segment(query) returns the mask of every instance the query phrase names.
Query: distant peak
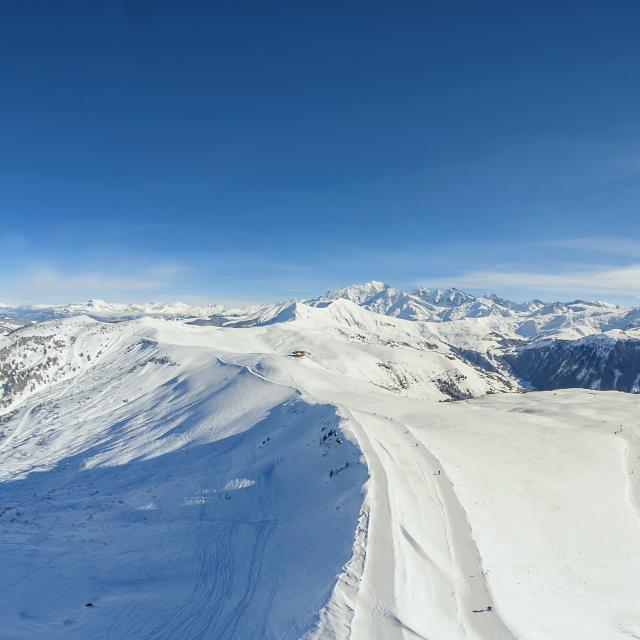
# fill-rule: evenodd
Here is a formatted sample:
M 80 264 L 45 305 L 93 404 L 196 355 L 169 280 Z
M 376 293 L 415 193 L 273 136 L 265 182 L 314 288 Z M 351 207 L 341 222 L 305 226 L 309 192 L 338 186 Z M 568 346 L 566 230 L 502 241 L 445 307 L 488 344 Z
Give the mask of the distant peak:
M 375 292 L 380 292 L 387 289 L 391 289 L 390 285 L 389 285 L 382 281 L 375 280 L 371 280 L 363 283 L 355 284 L 348 286 L 343 289 L 348 290 L 359 290 Z
M 476 297 L 454 287 L 443 289 L 438 288 L 430 289 L 422 287 L 418 287 L 413 293 L 421 299 L 437 306 L 458 306 L 462 304 L 476 300 Z
M 93 298 L 89 300 L 88 299 L 87 306 L 90 307 L 102 307 L 107 306 L 108 302 L 98 299 Z
M 389 292 L 393 291 L 389 285 L 381 281 L 374 280 L 363 283 L 354 284 L 341 288 L 329 291 L 325 297 L 330 299 L 345 298 L 353 301 L 359 303 L 370 297 L 379 295 L 384 292 Z

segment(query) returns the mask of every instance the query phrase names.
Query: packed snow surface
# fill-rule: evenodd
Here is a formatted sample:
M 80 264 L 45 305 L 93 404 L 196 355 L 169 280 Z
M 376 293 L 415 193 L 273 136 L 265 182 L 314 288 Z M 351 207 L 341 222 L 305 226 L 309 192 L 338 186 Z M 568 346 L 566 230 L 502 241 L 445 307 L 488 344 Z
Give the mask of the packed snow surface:
M 55 638 L 137 639 L 274 638 L 481 640 L 626 640 L 640 635 L 640 395 L 577 389 L 515 394 L 507 374 L 473 365 L 459 350 L 496 340 L 496 322 L 506 332 L 500 313 L 427 323 L 362 308 L 364 299 L 388 294 L 384 284 L 371 282 L 366 291 L 348 291 L 313 304 L 285 303 L 240 329 L 157 317 L 107 323 L 83 316 L 60 318 L 20 329 L 0 339 L 0 352 L 11 376 L 0 397 L 0 636 L 11 640 Z M 454 290 L 420 293 L 426 304 L 456 309 L 477 302 Z

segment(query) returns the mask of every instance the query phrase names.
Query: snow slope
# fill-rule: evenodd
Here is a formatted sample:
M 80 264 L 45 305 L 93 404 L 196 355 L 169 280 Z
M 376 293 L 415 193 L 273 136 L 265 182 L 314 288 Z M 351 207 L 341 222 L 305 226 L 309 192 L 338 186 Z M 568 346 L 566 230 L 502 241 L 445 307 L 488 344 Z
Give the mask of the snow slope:
M 364 381 L 319 370 L 308 362 L 263 355 L 235 354 L 270 378 L 300 385 L 319 400 L 336 402 L 365 454 L 371 475 L 365 506 L 369 519 L 364 570 L 357 593 L 339 591 L 330 611 L 356 610 L 349 635 L 327 614 L 316 637 L 397 638 L 624 638 L 640 630 L 636 604 L 640 591 L 637 548 L 640 538 L 638 503 L 638 397 L 630 395 L 582 391 L 492 396 L 463 403 L 441 404 L 381 394 Z
M 479 640 L 623 640 L 640 635 L 640 483 L 640 395 L 579 390 L 508 394 L 508 379 L 470 364 L 436 325 L 376 314 L 343 297 L 325 305 L 291 304 L 251 327 L 202 326 L 154 317 L 112 324 L 76 317 L 38 325 L 0 339 L 24 371 L 43 361 L 42 349 L 54 350 L 58 361 L 34 387 L 18 390 L 0 411 L 1 531 L 0 628 L 11 638 L 279 638 Z M 438 327 L 481 326 L 465 345 L 505 339 L 492 329 L 505 317 L 495 315 L 437 323 Z M 56 335 L 57 344 L 28 341 L 28 337 Z M 475 398 L 450 403 L 452 389 Z
M 152 330 L 140 322 L 112 325 L 88 322 L 85 330 L 107 327 L 113 344 L 91 366 L 73 378 L 50 383 L 15 404 L 2 418 L 0 513 L 2 569 L 0 580 L 0 626 L 2 638 L 215 638 L 298 637 L 313 624 L 343 564 L 349 560 L 366 474 L 357 449 L 337 432 L 339 419 L 333 406 L 306 403 L 294 389 L 269 382 L 240 365 L 226 363 L 209 350 L 157 343 Z M 58 331 L 76 332 L 75 319 L 59 322 Z
M 439 404 L 379 392 L 369 383 L 346 372 L 341 375 L 313 366 L 313 360 L 252 353 L 260 350 L 248 340 L 264 343 L 264 334 L 252 332 L 226 347 L 239 351 L 233 356 L 261 371 L 266 377 L 298 385 L 318 400 L 336 402 L 365 454 L 371 475 L 365 506 L 369 519 L 363 575 L 357 592 L 340 590 L 328 610 L 336 612 L 337 622 L 327 613 L 316 637 L 390 638 L 395 637 L 488 638 L 622 638 L 638 629 L 635 604 L 640 589 L 634 545 L 640 542 L 634 474 L 638 449 L 637 396 L 573 391 L 554 394 L 501 395 L 455 404 Z M 350 633 L 341 635 L 341 612 L 355 610 Z M 220 331 L 207 337 L 194 335 L 190 340 L 217 343 Z M 162 331 L 166 339 L 186 340 L 169 327 Z M 616 544 L 611 545 L 610 530 L 616 531 Z

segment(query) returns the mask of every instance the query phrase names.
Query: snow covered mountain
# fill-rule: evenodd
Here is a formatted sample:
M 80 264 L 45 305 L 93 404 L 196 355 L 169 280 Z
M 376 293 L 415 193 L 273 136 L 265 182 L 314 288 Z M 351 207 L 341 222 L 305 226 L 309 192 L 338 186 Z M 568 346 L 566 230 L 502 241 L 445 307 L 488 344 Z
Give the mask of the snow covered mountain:
M 158 317 L 190 318 L 207 317 L 222 310 L 223 306 L 218 304 L 196 305 L 191 305 L 179 302 L 171 303 L 152 302 L 139 304 L 125 303 L 110 303 L 96 299 L 92 299 L 85 303 L 73 303 L 66 305 L 29 305 L 16 306 L 4 305 L 0 306 L 0 316 L 7 318 L 15 318 L 20 320 L 22 325 L 28 321 L 34 322 L 57 318 L 85 315 L 98 319 L 106 320 L 115 319 L 119 320 L 145 316 Z
M 319 297 L 302 301 L 311 306 L 324 307 L 339 299 L 345 299 L 373 312 L 403 319 L 442 322 L 486 317 L 505 318 L 505 326 L 514 328 L 520 335 L 529 338 L 551 335 L 566 338 L 573 338 L 611 329 L 640 328 L 640 308 L 629 308 L 596 301 L 582 301 L 545 303 L 539 300 L 517 303 L 495 295 L 475 296 L 456 289 L 428 289 L 420 287 L 410 291 L 399 290 L 377 280 L 330 291 Z M 6 320 L 14 318 L 19 326 L 27 322 L 82 315 L 102 320 L 120 320 L 146 316 L 198 320 L 198 324 L 211 324 L 221 326 L 249 326 L 270 321 L 296 301 L 260 304 L 232 308 L 218 304 L 193 305 L 181 303 L 110 303 L 93 299 L 85 303 L 54 306 L 39 305 L 29 306 L 0 305 L 0 316 Z
M 343 297 L 375 312 L 424 322 L 426 327 L 457 350 L 457 355 L 488 371 L 498 371 L 528 386 L 540 389 L 580 387 L 630 391 L 637 390 L 640 365 L 632 355 L 640 345 L 640 309 L 632 309 L 601 302 L 582 301 L 547 303 L 537 300 L 524 303 L 516 303 L 494 295 L 476 297 L 455 289 L 418 289 L 408 292 L 395 290 L 381 282 L 372 282 L 333 291 L 309 303 L 321 306 Z
M 9 640 L 71 638 L 123 639 L 280 638 L 378 640 L 421 638 L 456 640 L 621 640 L 640 635 L 637 601 L 640 596 L 640 426 L 637 419 L 640 395 L 599 389 L 637 390 L 639 311 L 600 303 L 512 303 L 495 296 L 475 297 L 452 289 L 405 292 L 374 282 L 334 291 L 316 299 L 243 308 L 91 304 L 26 311 L 0 339 L 0 635 Z M 4 307 L 2 317 L 18 318 L 17 309 Z M 554 391 L 521 393 L 528 386 Z
M 590 332 L 627 325 L 640 327 L 640 310 L 617 306 L 601 302 L 576 301 L 568 303 L 546 303 L 536 300 L 520 304 L 492 294 L 478 297 L 453 288 L 443 290 L 419 288 L 411 291 L 397 290 L 381 282 L 374 281 L 360 285 L 355 285 L 331 291 L 323 296 L 307 301 L 312 305 L 323 306 L 339 298 L 348 299 L 374 312 L 414 320 L 440 321 L 444 322 L 469 318 L 482 318 L 492 316 L 509 319 L 505 325 L 519 327 L 528 320 L 534 320 L 519 332 L 524 334 L 528 331 L 536 334 L 556 330 L 563 326 L 578 325 L 582 330 Z
M 193 305 L 178 303 L 114 304 L 92 299 L 87 304 L 72 304 L 55 307 L 1 307 L 0 331 L 8 333 L 28 324 L 48 319 L 86 315 L 94 319 L 114 321 L 145 317 L 162 317 L 175 320 L 185 320 L 197 325 L 239 328 L 270 325 L 295 319 L 303 307 L 327 308 L 337 301 L 346 300 L 374 313 L 417 322 L 422 332 L 434 336 L 454 350 L 457 358 L 486 374 L 496 374 L 511 388 L 556 388 L 581 387 L 631 391 L 636 388 L 635 378 L 640 372 L 634 359 L 624 359 L 625 375 L 616 373 L 616 356 L 603 358 L 604 349 L 613 354 L 625 349 L 623 341 L 630 341 L 631 347 L 640 336 L 640 309 L 612 305 L 604 302 L 582 301 L 545 303 L 539 300 L 517 303 L 495 295 L 475 296 L 453 288 L 443 290 L 420 288 L 410 291 L 397 290 L 382 282 L 373 281 L 333 290 L 315 299 L 230 308 L 215 304 Z M 535 374 L 533 360 L 544 358 L 543 375 Z M 573 349 L 573 342 L 588 336 L 605 336 L 607 340 L 578 342 Z M 547 375 L 553 369 L 565 372 L 561 375 Z M 587 364 L 596 361 L 601 363 L 600 369 Z M 577 361 L 573 356 L 577 349 L 582 354 Z

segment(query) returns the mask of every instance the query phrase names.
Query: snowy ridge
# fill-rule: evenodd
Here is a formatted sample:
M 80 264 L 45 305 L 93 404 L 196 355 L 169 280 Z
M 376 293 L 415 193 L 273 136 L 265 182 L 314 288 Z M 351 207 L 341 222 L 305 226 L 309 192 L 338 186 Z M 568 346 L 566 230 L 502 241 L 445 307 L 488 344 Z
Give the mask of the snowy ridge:
M 6 638 L 98 637 L 139 638 L 272 637 L 285 628 L 296 637 L 310 627 L 327 598 L 336 573 L 348 561 L 360 503 L 360 487 L 367 477 L 356 448 L 338 433 L 339 421 L 332 406 L 306 403 L 293 388 L 270 382 L 243 365 L 227 364 L 206 350 L 160 342 L 154 329 L 139 321 L 114 325 L 88 321 L 86 330 L 107 329 L 112 339 L 101 357 L 71 386 L 62 378 L 11 404 L 2 421 L 2 515 L 7 524 L 5 542 L 18 552 L 3 556 L 1 624 Z M 25 574 L 26 558 L 35 553 L 46 562 L 39 572 Z M 59 576 L 54 600 L 32 598 Z M 79 325 L 70 319 L 61 321 L 57 328 L 73 335 Z M 305 562 L 307 579 L 302 585 L 295 572 Z M 59 358 L 71 346 L 58 343 Z M 75 548 L 73 558 L 56 550 Z M 332 536 L 337 543 L 329 547 L 321 543 Z M 139 580 L 141 575 L 159 575 L 158 579 Z

